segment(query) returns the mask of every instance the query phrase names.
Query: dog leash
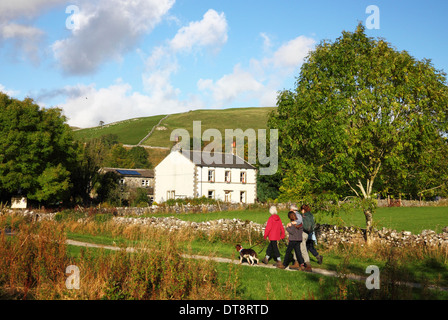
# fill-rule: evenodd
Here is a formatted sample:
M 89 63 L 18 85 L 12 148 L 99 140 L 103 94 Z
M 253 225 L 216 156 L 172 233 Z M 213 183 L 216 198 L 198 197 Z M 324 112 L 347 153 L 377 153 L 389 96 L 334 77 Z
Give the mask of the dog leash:
M 255 244 L 248 249 L 253 249 L 251 248 L 255 247 L 264 241 L 265 240 L 261 240 Z

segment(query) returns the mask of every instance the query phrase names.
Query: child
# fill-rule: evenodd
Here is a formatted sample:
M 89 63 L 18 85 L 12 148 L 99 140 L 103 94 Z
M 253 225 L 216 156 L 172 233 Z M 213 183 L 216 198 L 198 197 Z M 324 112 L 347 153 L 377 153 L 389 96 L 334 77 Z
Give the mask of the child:
M 268 220 L 264 233 L 264 239 L 269 238 L 270 242 L 266 251 L 266 257 L 261 261 L 265 264 L 267 264 L 270 258 L 276 259 L 276 263 L 274 266 L 282 265 L 281 260 L 280 253 L 278 247 L 277 241 L 282 239 L 285 237 L 285 233 L 283 225 L 281 220 L 277 213 L 277 210 L 275 206 L 270 206 L 269 212 L 271 215 Z
M 281 269 L 285 269 L 289 264 L 291 262 L 292 250 L 294 250 L 298 261 L 293 265 L 288 268 L 293 269 L 300 269 L 301 265 L 303 265 L 304 261 L 302 257 L 300 249 L 300 245 L 302 241 L 303 225 L 296 223 L 297 217 L 294 211 L 288 211 L 288 217 L 291 222 L 287 226 L 286 230 L 288 231 L 289 235 L 289 242 L 286 250 L 285 257 L 283 264 L 276 267 Z

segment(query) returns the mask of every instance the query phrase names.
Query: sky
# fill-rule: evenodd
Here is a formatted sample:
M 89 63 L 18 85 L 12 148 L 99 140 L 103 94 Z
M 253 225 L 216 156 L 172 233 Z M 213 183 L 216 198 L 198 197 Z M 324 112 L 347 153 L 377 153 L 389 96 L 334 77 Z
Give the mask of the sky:
M 308 53 L 323 40 L 335 41 L 345 31 L 354 31 L 359 22 L 364 25 L 368 36 L 384 39 L 399 51 L 405 50 L 418 59 L 431 59 L 436 69 L 448 72 L 448 1 L 444 0 L 318 0 L 314 1 L 286 0 L 269 1 L 196 0 L 0 0 L 0 91 L 18 99 L 31 98 L 43 108 L 57 107 L 62 109 L 69 125 L 83 128 L 133 118 L 176 113 L 199 109 L 217 109 L 243 107 L 271 107 L 276 105 L 276 98 L 279 91 L 293 88 L 301 66 Z

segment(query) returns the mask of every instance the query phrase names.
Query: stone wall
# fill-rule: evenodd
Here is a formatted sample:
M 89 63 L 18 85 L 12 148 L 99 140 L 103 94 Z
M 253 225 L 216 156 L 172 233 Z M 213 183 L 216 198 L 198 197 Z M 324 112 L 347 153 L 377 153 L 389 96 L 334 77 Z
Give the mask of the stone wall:
M 428 246 L 426 247 L 441 246 L 448 247 L 448 226 L 443 228 L 441 233 L 437 234 L 434 230 L 424 230 L 419 234 L 413 234 L 409 231 L 399 231 L 385 228 L 379 229 L 374 229 L 373 234 L 373 241 L 382 244 L 398 247 L 403 247 Z M 365 235 L 365 229 L 353 227 L 341 227 L 333 225 L 323 224 L 317 226 L 316 233 L 318 241 L 330 246 L 337 245 L 341 243 L 364 243 Z
M 129 215 L 129 209 L 123 208 L 116 208 L 117 212 L 114 215 L 112 221 L 122 224 L 133 224 L 148 225 L 173 230 L 180 230 L 183 228 L 188 228 L 193 230 L 210 231 L 220 230 L 229 231 L 241 229 L 246 230 L 250 229 L 257 232 L 263 232 L 266 224 L 260 224 L 250 221 L 243 221 L 239 219 L 221 219 L 203 222 L 196 222 L 184 221 L 173 216 L 165 218 L 159 217 L 137 217 L 141 215 L 148 213 L 148 208 L 132 208 L 133 217 Z M 432 230 L 423 230 L 420 234 L 416 235 L 408 231 L 398 231 L 384 228 L 380 229 L 374 229 L 373 234 L 373 240 L 382 244 L 398 247 L 413 247 L 417 246 L 436 247 L 448 247 L 448 226 L 445 226 L 439 234 Z M 324 224 L 316 224 L 316 235 L 318 243 L 328 246 L 333 246 L 341 244 L 364 243 L 365 229 L 354 227 L 342 227 L 334 225 Z M 14 213 L 28 217 L 29 221 L 44 220 L 51 220 L 55 218 L 56 213 L 38 213 L 28 210 L 14 211 Z M 200 207 L 206 212 L 210 212 L 217 209 L 217 208 L 204 205 Z M 81 222 L 87 220 L 88 218 L 79 220 Z M 183 210 L 188 210 L 188 208 L 183 208 Z M 266 219 L 270 216 L 267 214 Z

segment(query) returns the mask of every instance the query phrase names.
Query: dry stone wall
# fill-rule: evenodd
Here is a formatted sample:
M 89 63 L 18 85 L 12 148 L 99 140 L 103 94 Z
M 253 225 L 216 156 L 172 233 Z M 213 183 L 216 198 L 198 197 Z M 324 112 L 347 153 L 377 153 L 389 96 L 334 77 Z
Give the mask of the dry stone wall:
M 263 233 L 266 224 L 260 224 L 250 221 L 243 221 L 239 219 L 221 219 L 202 222 L 196 222 L 186 221 L 173 217 L 139 217 L 139 215 L 146 214 L 148 211 L 134 212 L 135 216 L 125 216 L 126 209 L 115 215 L 112 219 L 113 222 L 121 224 L 135 224 L 152 226 L 172 230 L 179 230 L 186 228 L 208 232 L 214 231 L 218 229 L 223 231 L 246 230 L 250 230 Z M 448 226 L 443 228 L 441 233 L 437 233 L 432 230 L 424 230 L 419 234 L 413 234 L 408 231 L 399 231 L 385 228 L 373 230 L 373 240 L 382 244 L 398 247 L 412 247 L 416 246 L 439 247 L 448 247 Z M 341 244 L 364 243 L 365 229 L 354 227 L 339 226 L 326 224 L 316 224 L 316 236 L 318 243 L 328 246 L 333 246 Z M 38 213 L 28 210 L 22 211 L 13 211 L 13 214 L 18 214 L 27 217 L 29 221 L 44 220 L 53 220 L 57 213 Z M 79 222 L 85 221 L 90 218 L 82 218 Z

